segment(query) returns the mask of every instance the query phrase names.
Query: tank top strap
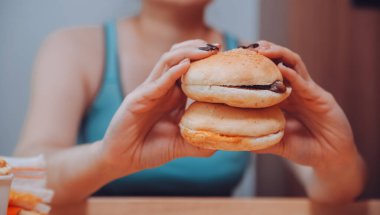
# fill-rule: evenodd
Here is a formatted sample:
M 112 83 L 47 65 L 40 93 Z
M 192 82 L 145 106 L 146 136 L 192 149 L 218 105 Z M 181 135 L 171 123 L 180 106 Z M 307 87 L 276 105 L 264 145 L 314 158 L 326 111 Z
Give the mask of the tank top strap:
M 224 41 L 226 50 L 228 50 L 236 48 L 239 46 L 239 39 L 238 41 L 237 37 L 233 36 L 230 34 L 226 32 L 225 31 L 223 35 L 224 37 Z
M 112 20 L 105 23 L 104 27 L 105 41 L 105 60 L 104 75 L 103 79 L 105 83 L 109 82 L 120 85 L 119 84 L 119 68 L 118 49 L 117 40 L 118 42 L 117 34 L 117 30 L 116 21 Z

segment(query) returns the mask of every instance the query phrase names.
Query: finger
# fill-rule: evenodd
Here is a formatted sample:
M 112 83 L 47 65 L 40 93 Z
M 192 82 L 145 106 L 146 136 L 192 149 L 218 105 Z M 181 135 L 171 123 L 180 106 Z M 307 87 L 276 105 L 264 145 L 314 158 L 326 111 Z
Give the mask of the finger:
M 210 44 L 203 40 L 197 39 L 195 40 L 190 40 L 175 44 L 171 47 L 170 51 L 183 48 L 190 47 L 206 47 L 207 45 L 208 44 L 214 46 L 216 46 L 220 51 L 221 45 L 217 43 Z
M 272 146 L 268 148 L 257 150 L 255 150 L 251 151 L 257 154 L 272 154 L 277 155 L 283 157 L 285 156 L 285 148 L 284 143 L 282 140 L 281 142 Z
M 256 50 L 261 54 L 265 56 L 274 60 L 278 60 L 283 62 L 290 67 L 294 68 L 304 79 L 310 79 L 310 76 L 307 70 L 305 65 L 300 56 L 296 53 L 287 48 L 278 45 L 267 41 L 260 41 L 258 42 L 259 46 L 254 50 Z
M 302 92 L 306 90 L 307 90 L 308 83 L 309 82 L 304 79 L 294 70 L 286 66 L 282 63 L 281 63 L 276 67 L 278 67 L 284 78 L 289 82 L 292 87 L 292 89 L 293 91 Z
M 171 48 L 170 51 L 177 49 L 178 49 L 191 46 L 192 47 L 201 47 L 206 45 L 208 43 L 205 41 L 200 39 L 196 39 L 194 40 L 189 40 L 182 42 L 174 44 Z
M 183 60 L 178 64 L 172 67 L 167 71 L 158 79 L 148 84 L 148 85 L 152 87 L 149 87 L 146 89 L 150 90 L 146 93 L 150 94 L 149 98 L 154 99 L 159 98 L 163 96 L 175 85 L 177 80 L 187 71 L 190 65 L 190 60 L 187 58 Z
M 155 66 L 152 72 L 149 76 L 146 81 L 151 81 L 155 80 L 161 76 L 164 72 L 166 70 L 174 65 L 179 63 L 183 59 L 187 58 L 191 61 L 202 59 L 210 56 L 217 53 L 217 50 L 213 50 L 205 51 L 198 48 L 200 47 L 183 47 L 185 48 L 180 48 L 167 52 L 161 56 L 160 60 L 158 62 Z
M 131 108 L 127 109 L 133 112 L 145 111 L 145 107 L 149 106 L 150 103 L 154 102 L 158 99 L 167 94 L 175 84 L 177 79 L 179 79 L 188 69 L 190 65 L 190 60 L 186 59 L 181 62 L 170 69 L 159 79 L 149 83 L 145 82 L 136 89 L 135 93 L 131 94 L 126 97 L 125 102 L 126 107 L 136 107 L 132 110 Z
M 281 63 L 278 66 L 278 67 L 285 79 L 289 81 L 291 86 L 292 86 L 293 93 L 296 94 L 302 98 L 307 101 L 313 101 L 321 97 L 323 92 L 324 96 L 326 92 L 318 86 L 312 79 L 308 80 L 301 78 L 299 74 L 294 70 L 288 67 Z
M 209 149 L 205 149 L 194 146 L 189 143 L 187 143 L 183 138 L 182 141 L 178 142 L 177 154 L 176 156 L 177 158 L 182 157 L 209 157 L 213 155 L 216 151 L 216 150 Z

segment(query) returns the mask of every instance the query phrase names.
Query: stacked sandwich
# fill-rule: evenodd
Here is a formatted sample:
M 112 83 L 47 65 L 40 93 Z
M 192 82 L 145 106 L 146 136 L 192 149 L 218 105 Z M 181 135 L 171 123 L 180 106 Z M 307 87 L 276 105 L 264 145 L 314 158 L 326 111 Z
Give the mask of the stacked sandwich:
M 11 188 L 9 199 L 8 215 L 19 215 L 26 214 L 30 215 L 47 214 L 49 213 L 50 209 L 49 203 L 51 202 L 53 195 L 53 191 L 46 188 L 46 177 L 45 162 L 44 157 L 41 155 L 36 157 L 24 158 L 15 158 L 5 157 L 5 159 L 9 164 L 12 168 L 11 172 L 13 173 L 14 177 Z
M 261 149 L 269 147 L 280 142 L 284 134 L 285 118 L 278 105 L 290 95 L 291 88 L 286 86 L 281 73 L 276 65 L 268 58 L 248 47 L 244 47 L 224 52 L 220 52 L 207 58 L 192 63 L 189 70 L 182 78 L 182 90 L 187 96 L 195 101 L 186 111 L 181 120 L 180 127 L 183 138 L 193 145 L 203 148 L 232 151 L 248 151 Z

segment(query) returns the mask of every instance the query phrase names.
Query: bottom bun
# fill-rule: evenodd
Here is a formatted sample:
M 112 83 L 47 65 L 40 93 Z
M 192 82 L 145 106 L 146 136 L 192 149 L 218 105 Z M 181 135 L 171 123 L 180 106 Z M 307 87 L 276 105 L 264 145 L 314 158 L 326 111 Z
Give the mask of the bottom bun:
M 270 134 L 263 136 L 258 137 L 240 136 L 228 136 L 207 131 L 197 131 L 187 128 L 180 126 L 182 137 L 188 142 L 193 145 L 201 148 L 218 150 L 233 151 L 249 151 L 262 149 L 267 148 L 276 144 L 280 142 L 284 134 L 283 130 L 279 131 L 276 133 Z

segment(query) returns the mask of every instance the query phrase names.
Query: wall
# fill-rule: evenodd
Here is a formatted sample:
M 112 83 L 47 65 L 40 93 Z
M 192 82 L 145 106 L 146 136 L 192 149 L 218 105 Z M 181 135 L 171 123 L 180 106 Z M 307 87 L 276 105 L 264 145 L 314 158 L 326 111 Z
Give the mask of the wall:
M 134 0 L 53 0 L 35 0 L 31 1 L 14 0 L 10 1 L 0 1 L 0 99 L 0 154 L 5 155 L 9 155 L 17 142 L 18 137 L 27 108 L 28 102 L 29 84 L 34 57 L 41 43 L 48 33 L 65 26 L 70 26 L 99 24 L 114 17 L 129 16 L 136 14 L 139 10 L 140 1 Z M 215 0 L 213 4 L 209 7 L 207 14 L 207 21 L 220 29 L 235 33 L 242 39 L 250 41 L 257 39 L 258 31 L 258 8 L 259 0 L 240 0 L 236 1 L 222 0 Z
M 380 111 L 380 86 L 377 82 L 380 78 L 380 9 L 358 8 L 353 7 L 350 0 L 333 1 L 329 0 L 310 1 L 300 0 L 264 0 L 261 6 L 261 36 L 286 46 L 300 54 L 306 64 L 311 75 L 315 81 L 333 94 L 349 118 L 358 148 L 367 162 L 369 175 L 368 182 L 362 198 L 380 198 Z M 283 167 L 281 159 L 263 155 L 259 158 L 258 185 L 258 195 L 297 195 L 301 194 L 299 187 Z M 267 178 L 271 179 L 269 184 Z

